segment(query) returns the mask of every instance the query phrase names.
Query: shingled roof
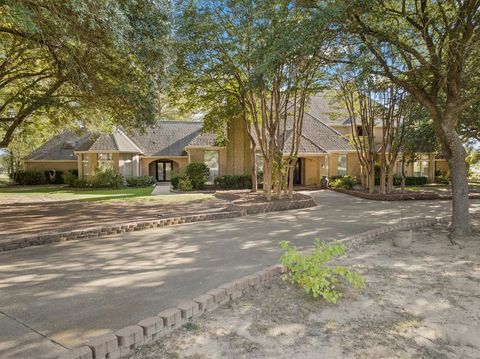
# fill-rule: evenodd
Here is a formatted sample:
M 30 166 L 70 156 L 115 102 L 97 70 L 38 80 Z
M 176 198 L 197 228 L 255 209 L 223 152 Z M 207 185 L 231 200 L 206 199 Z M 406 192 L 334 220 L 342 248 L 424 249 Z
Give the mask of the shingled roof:
M 347 139 L 344 137 L 337 131 L 332 128 L 319 119 L 309 113 L 305 113 L 304 118 L 302 131 L 302 135 L 309 139 L 314 144 L 321 147 L 326 152 L 334 152 L 353 151 L 354 149 Z
M 35 150 L 26 157 L 26 160 L 56 160 L 60 161 L 71 160 L 77 160 L 77 156 L 73 153 L 79 148 L 86 144 L 91 142 L 92 138 L 92 134 L 85 132 L 77 133 L 70 131 L 66 131 L 49 140 L 39 148 Z
M 145 155 L 154 156 L 186 156 L 185 147 L 192 145 L 215 146 L 215 134 L 202 134 L 203 122 L 173 121 L 157 121 L 154 125 L 144 130 L 138 130 L 128 133 L 129 136 L 138 147 L 140 147 Z
M 114 151 L 134 153 L 142 153 L 142 150 L 136 145 L 127 136 L 123 131 L 117 129 L 111 134 L 92 134 L 92 135 L 89 141 L 85 141 L 82 145 L 77 148 L 76 151 L 92 151 L 96 152 L 107 151 Z
M 76 159 L 75 151 L 114 151 L 138 153 L 148 156 L 186 156 L 185 149 L 190 146 L 210 147 L 216 145 L 216 134 L 203 132 L 203 123 L 196 121 L 157 121 L 153 126 L 127 132 L 117 128 L 112 134 L 86 133 L 77 134 L 72 132 L 65 132 L 55 137 L 33 152 L 28 156 L 26 160 L 59 160 Z M 325 121 L 332 123 L 330 112 L 326 106 L 328 101 L 319 95 L 309 108 L 304 117 L 303 128 L 300 140 L 299 153 L 314 153 L 323 154 L 333 152 L 353 151 L 352 147 L 346 138 L 327 124 Z M 289 153 L 292 133 L 291 128 L 287 134 L 285 153 Z
M 350 121 L 350 116 L 348 110 L 341 100 L 340 101 L 333 92 L 324 91 L 310 97 L 309 102 L 306 107 L 306 112 L 327 125 L 349 125 Z

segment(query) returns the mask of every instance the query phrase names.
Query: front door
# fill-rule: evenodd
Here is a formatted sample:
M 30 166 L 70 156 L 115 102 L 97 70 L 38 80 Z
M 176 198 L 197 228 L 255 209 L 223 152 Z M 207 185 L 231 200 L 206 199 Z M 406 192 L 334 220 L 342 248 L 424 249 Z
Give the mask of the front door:
M 302 169 L 301 162 L 301 158 L 298 158 L 295 164 L 293 180 L 294 185 L 301 185 L 302 183 L 302 175 L 301 167 Z
M 171 176 L 173 167 L 173 162 L 171 161 L 159 161 L 157 162 L 156 163 L 156 167 L 157 181 L 162 182 L 166 182 L 171 180 Z

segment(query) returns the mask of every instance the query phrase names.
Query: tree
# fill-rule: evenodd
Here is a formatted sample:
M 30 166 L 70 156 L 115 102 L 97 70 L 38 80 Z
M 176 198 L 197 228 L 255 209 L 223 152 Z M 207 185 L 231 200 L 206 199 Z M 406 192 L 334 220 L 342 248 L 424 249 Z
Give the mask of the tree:
M 296 158 L 306 98 L 314 86 L 319 60 L 315 55 L 320 43 L 316 34 L 302 26 L 310 11 L 298 6 L 294 1 L 282 0 L 267 2 L 251 0 L 232 1 L 207 1 L 199 3 L 188 2 L 184 3 L 176 29 L 176 38 L 178 42 L 178 56 L 173 97 L 184 102 L 187 108 L 196 108 L 205 112 L 206 124 L 210 129 L 216 125 L 222 130 L 228 121 L 244 121 L 251 144 L 253 190 L 256 189 L 256 172 L 255 159 L 257 150 L 261 151 L 264 161 L 264 188 L 267 198 L 271 199 L 274 173 L 277 178 L 277 195 L 281 196 L 285 175 L 284 152 L 287 140 L 291 143 L 288 168 L 293 167 Z M 287 138 L 287 128 L 294 134 Z
M 379 106 L 374 100 L 371 88 L 361 79 L 351 78 L 346 80 L 339 77 L 339 94 L 345 104 L 349 114 L 351 131 L 350 140 L 355 149 L 361 165 L 361 181 L 362 187 L 373 193 L 375 189 L 375 142 L 374 129 L 379 111 Z
M 429 111 L 435 131 L 450 167 L 453 197 L 451 234 L 466 234 L 471 232 L 471 224 L 469 210 L 467 170 L 465 160 L 466 152 L 457 130 L 462 113 L 480 100 L 480 88 L 477 75 L 480 58 L 480 18 L 479 13 L 480 1 L 473 0 L 453 1 L 414 0 L 392 1 L 375 0 L 363 1 L 354 0 L 346 2 L 326 1 L 317 7 L 323 11 L 329 6 L 334 23 L 329 26 L 339 32 L 349 44 L 359 63 L 368 66 L 370 73 L 385 77 L 406 90 Z
M 410 111 L 411 103 L 410 99 L 406 98 L 405 91 L 392 83 L 388 82 L 385 84 L 381 84 L 377 94 L 381 109 L 380 119 L 382 127 L 382 139 L 380 151 L 380 193 L 384 194 L 393 190 L 394 166 L 397 160 L 402 147 L 405 136 L 405 132 L 411 121 Z
M 72 0 L 56 1 L 5 0 L 0 3 L 0 148 L 8 146 L 21 126 L 43 122 L 47 118 L 51 125 L 57 127 L 76 121 L 86 124 L 98 121 L 116 123 L 128 127 L 152 121 L 158 108 L 158 95 L 165 73 L 169 33 L 169 10 L 167 0 L 130 0 L 120 1 L 106 0 L 96 1 L 90 0 L 79 2 Z

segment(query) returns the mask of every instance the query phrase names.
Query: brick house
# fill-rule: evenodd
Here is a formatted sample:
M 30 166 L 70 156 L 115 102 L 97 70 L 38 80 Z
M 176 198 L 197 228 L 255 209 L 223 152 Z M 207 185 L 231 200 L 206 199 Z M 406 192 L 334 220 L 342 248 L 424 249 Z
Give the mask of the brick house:
M 226 146 L 218 146 L 215 134 L 202 132 L 202 122 L 182 121 L 158 121 L 153 125 L 142 130 L 126 131 L 117 128 L 112 134 L 64 132 L 48 141 L 29 155 L 25 161 L 27 170 L 45 171 L 50 170 L 68 171 L 76 169 L 82 178 L 91 176 L 97 168 L 110 167 L 118 171 L 125 177 L 144 175 L 154 176 L 159 182 L 169 181 L 174 174 L 181 172 L 190 162 L 204 162 L 209 166 L 212 180 L 215 176 L 249 174 L 251 166 L 251 157 L 249 151 L 249 141 L 244 124 L 240 121 L 231 122 L 227 130 L 228 142 Z M 355 150 L 349 142 L 348 137 L 351 130 L 346 110 L 330 100 L 325 94 L 313 96 L 305 116 L 300 142 L 299 157 L 295 173 L 295 183 L 308 186 L 319 186 L 322 176 L 350 175 L 355 176 L 360 175 L 360 164 Z M 448 166 L 445 160 L 439 159 L 432 153 L 419 154 L 419 161 L 407 166 L 407 176 L 426 176 L 432 182 L 436 170 L 447 171 Z M 380 126 L 375 132 L 381 133 Z

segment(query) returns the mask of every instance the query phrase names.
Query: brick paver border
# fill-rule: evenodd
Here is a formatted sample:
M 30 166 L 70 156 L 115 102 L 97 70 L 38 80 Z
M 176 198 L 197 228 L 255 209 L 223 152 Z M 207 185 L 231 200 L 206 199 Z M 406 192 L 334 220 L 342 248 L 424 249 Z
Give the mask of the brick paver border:
M 128 357 L 139 346 L 155 341 L 186 323 L 207 312 L 213 311 L 223 304 L 241 297 L 250 290 L 266 284 L 278 276 L 286 272 L 286 267 L 280 264 L 275 264 L 255 273 L 224 284 L 193 299 L 179 302 L 176 307 L 166 309 L 154 316 L 141 320 L 135 325 L 131 325 L 112 333 L 99 336 L 92 339 L 84 345 L 70 350 L 62 355 L 57 359 L 119 359 Z M 449 222 L 450 216 L 411 221 L 399 225 L 389 226 L 365 232 L 339 240 L 338 242 L 349 248 L 363 244 L 383 234 L 393 231 L 426 227 L 441 223 L 445 224 Z M 472 213 L 472 217 L 480 218 L 480 212 Z
M 243 207 L 232 205 L 228 211 L 220 212 L 214 212 L 172 217 L 105 226 L 94 227 L 77 230 L 61 232 L 56 232 L 19 237 L 0 241 L 0 252 L 18 249 L 26 247 L 39 245 L 48 244 L 70 240 L 89 239 L 129 232 L 188 223 L 240 217 L 248 215 L 268 212 L 289 210 L 307 208 L 317 206 L 313 198 L 304 196 L 307 198 L 258 204 Z

